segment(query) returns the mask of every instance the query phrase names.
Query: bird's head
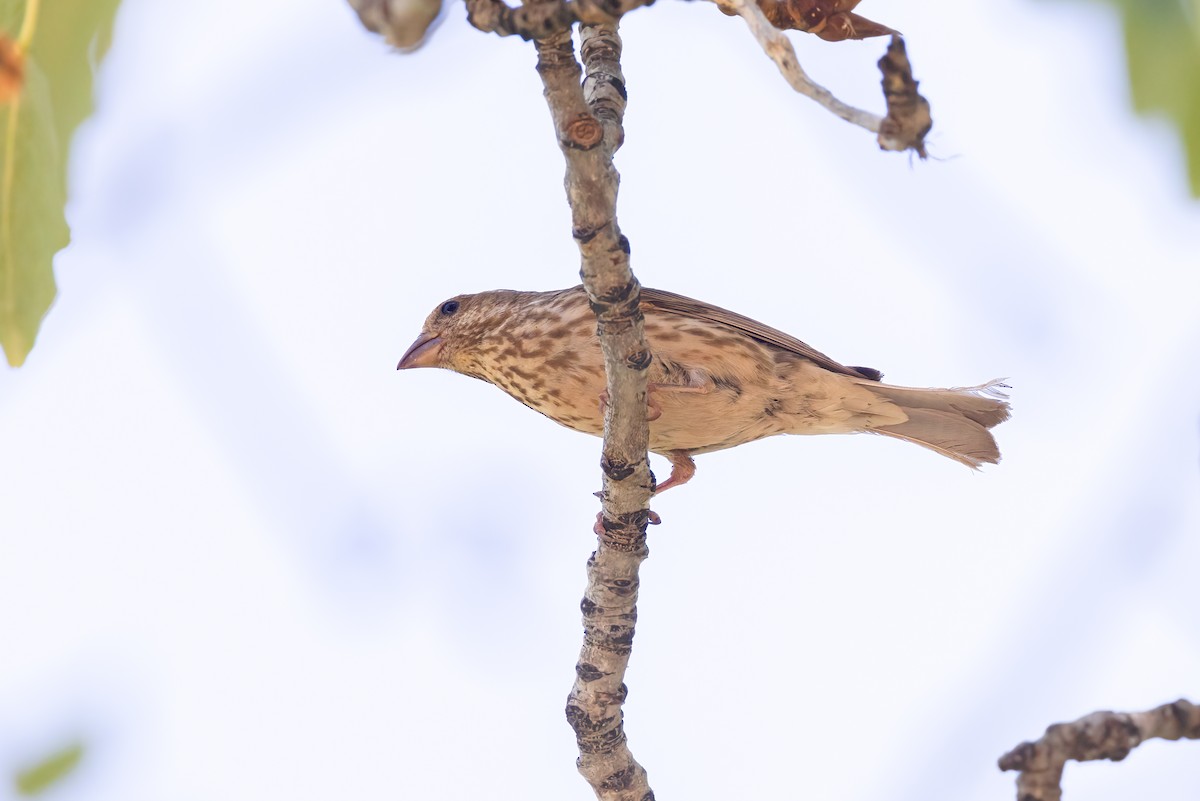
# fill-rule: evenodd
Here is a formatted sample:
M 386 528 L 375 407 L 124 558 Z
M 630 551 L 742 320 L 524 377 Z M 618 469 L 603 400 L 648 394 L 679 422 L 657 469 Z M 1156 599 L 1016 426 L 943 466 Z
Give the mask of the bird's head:
M 400 359 L 397 369 L 424 367 L 439 367 L 473 374 L 478 346 L 497 328 L 497 320 L 502 318 L 506 299 L 503 292 L 486 292 L 474 295 L 458 295 L 439 304 L 427 317 L 417 338 Z

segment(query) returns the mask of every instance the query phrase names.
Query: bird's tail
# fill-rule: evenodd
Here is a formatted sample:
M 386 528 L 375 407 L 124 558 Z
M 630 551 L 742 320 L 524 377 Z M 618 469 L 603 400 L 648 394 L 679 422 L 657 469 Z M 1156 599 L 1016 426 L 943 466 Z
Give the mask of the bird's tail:
M 874 432 L 913 442 L 974 468 L 984 463 L 998 463 L 1000 455 L 996 442 L 988 430 L 1009 418 L 1010 412 L 1006 391 L 1009 387 L 998 379 L 976 387 L 941 389 L 917 389 L 863 381 L 862 385 L 898 405 L 909 416 L 906 422 L 870 429 Z

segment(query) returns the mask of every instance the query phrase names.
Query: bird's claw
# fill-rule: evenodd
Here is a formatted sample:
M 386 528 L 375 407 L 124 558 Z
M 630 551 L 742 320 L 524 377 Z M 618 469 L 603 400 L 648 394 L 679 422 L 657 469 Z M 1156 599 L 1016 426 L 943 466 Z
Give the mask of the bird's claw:
M 647 390 L 647 422 L 652 422 L 660 418 L 663 412 L 660 406 L 654 399 L 653 392 L 659 385 L 649 384 Z M 602 417 L 605 414 L 610 401 L 610 396 L 606 388 L 599 395 L 599 410 Z
M 655 401 L 652 393 L 648 389 L 647 396 L 647 421 L 652 422 L 658 419 L 662 416 L 662 410 L 659 404 Z
M 690 452 L 685 450 L 672 450 L 666 454 L 672 466 L 671 474 L 667 480 L 656 487 L 655 492 L 656 496 L 670 488 L 687 483 L 693 476 L 695 472 L 695 463 L 690 457 Z

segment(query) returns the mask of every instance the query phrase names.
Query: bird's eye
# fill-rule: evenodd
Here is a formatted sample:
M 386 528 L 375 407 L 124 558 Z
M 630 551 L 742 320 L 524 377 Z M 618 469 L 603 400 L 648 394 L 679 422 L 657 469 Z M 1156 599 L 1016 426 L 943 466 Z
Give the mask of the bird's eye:
M 451 300 L 444 303 L 440 308 L 440 313 L 447 316 L 452 315 L 458 311 L 460 305 L 458 301 L 454 300 Z

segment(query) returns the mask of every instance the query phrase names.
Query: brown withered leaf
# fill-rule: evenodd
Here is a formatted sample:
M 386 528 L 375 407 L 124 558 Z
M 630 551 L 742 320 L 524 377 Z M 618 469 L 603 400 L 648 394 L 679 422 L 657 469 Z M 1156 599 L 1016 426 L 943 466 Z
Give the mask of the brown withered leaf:
M 364 27 L 385 37 L 386 41 L 403 52 L 412 52 L 422 45 L 435 27 L 442 8 L 442 0 L 349 0 L 349 4 L 357 13 Z
M 861 0 L 757 0 L 758 4 L 768 19 L 775 27 L 785 30 L 793 29 L 814 34 L 827 41 L 842 41 L 848 39 L 860 39 L 898 33 L 889 27 L 873 21 L 852 12 Z
M 24 59 L 15 42 L 0 32 L 0 104 L 8 102 L 19 94 L 23 82 L 24 68 Z

